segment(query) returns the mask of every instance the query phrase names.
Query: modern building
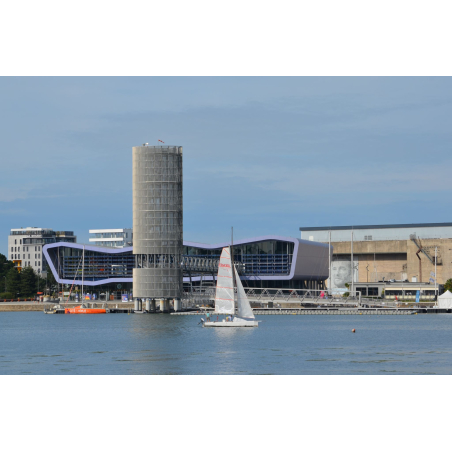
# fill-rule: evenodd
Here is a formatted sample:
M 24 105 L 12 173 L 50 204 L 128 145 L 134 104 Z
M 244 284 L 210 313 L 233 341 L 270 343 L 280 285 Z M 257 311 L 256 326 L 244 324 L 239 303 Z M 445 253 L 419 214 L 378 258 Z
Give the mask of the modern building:
M 325 288 L 325 281 L 328 277 L 328 245 L 293 238 L 270 235 L 234 242 L 234 258 L 244 287 L 276 289 L 308 289 L 319 290 Z M 133 293 L 133 297 L 137 297 L 135 277 L 136 254 L 131 246 L 120 249 L 99 247 L 87 245 L 63 243 L 55 243 L 44 246 L 44 254 L 58 283 L 81 286 L 82 273 L 84 277 L 84 286 L 100 297 L 102 294 L 113 295 L 118 299 L 123 294 Z M 183 275 L 184 291 L 188 292 L 201 285 L 214 286 L 222 247 L 231 245 L 227 242 L 209 245 L 192 242 L 183 242 L 180 270 Z M 85 248 L 84 268 L 82 270 L 82 258 L 83 248 Z
M 132 246 L 133 242 L 133 233 L 131 228 L 125 228 L 121 229 L 92 229 L 88 232 L 93 235 L 89 239 L 90 244 L 97 246 L 111 247 L 116 248 L 122 248 L 128 246 Z
M 334 251 L 331 273 L 332 279 L 330 288 L 345 288 L 345 284 L 352 281 L 361 283 L 374 282 L 413 282 L 430 284 L 435 287 L 435 273 L 437 285 L 444 284 L 452 275 L 452 223 L 420 223 L 412 224 L 309 227 L 300 227 L 301 238 L 306 240 L 327 243 L 331 240 Z M 353 266 L 351 261 L 352 247 L 352 234 L 353 236 Z
M 76 243 L 76 237 L 72 231 L 53 231 L 52 229 L 32 227 L 25 227 L 27 228 L 12 229 L 8 239 L 8 259 L 14 262 L 19 271 L 26 266 L 32 267 L 38 274 L 46 270 L 46 261 L 42 251 L 43 245 L 60 242 L 71 243 Z
M 135 257 L 135 266 L 133 270 L 134 298 L 145 298 L 154 302 L 158 299 L 167 307 L 170 299 L 176 299 L 181 296 L 183 279 L 181 265 L 183 238 L 183 148 L 179 146 L 150 146 L 146 143 L 142 146 L 133 147 L 133 228 L 134 236 L 133 253 Z

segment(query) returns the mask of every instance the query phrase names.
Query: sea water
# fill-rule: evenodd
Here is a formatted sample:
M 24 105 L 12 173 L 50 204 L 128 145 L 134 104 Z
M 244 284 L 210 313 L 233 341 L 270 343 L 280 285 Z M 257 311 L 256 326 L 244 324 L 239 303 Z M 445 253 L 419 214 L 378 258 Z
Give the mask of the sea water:
M 452 315 L 370 316 L 345 315 L 341 316 L 301 316 L 289 315 L 256 317 L 261 321 L 258 328 L 202 328 L 199 324 L 200 316 L 173 316 L 164 314 L 136 315 L 117 314 L 97 315 L 45 315 L 39 312 L 1 312 L 0 317 L 0 374 L 86 374 L 146 374 L 347 374 L 452 374 Z

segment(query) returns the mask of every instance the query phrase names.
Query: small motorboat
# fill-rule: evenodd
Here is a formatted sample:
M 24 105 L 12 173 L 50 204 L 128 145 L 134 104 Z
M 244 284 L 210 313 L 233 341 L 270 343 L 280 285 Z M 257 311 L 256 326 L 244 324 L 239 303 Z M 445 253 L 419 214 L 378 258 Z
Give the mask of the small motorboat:
M 74 307 L 75 308 L 65 308 L 65 314 L 104 314 L 107 312 L 105 308 L 100 308 L 94 307 L 90 308 L 82 304 L 82 305 Z

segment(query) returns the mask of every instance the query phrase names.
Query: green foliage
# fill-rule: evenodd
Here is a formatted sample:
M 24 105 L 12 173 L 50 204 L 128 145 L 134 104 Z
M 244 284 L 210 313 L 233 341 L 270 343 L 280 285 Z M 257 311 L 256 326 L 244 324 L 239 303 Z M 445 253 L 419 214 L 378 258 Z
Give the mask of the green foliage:
M 0 293 L 0 300 L 7 299 L 13 299 L 13 295 L 12 293 L 4 292 L 5 293 Z
M 55 287 L 55 289 L 58 285 L 52 272 L 49 267 L 47 271 L 46 283 L 46 287 L 51 288 Z
M 38 278 L 35 272 L 32 267 L 26 267 L 22 269 L 20 276 L 20 292 L 21 296 L 32 296 L 36 295 L 37 289 L 37 282 Z
M 0 253 L 0 287 L 1 289 L 1 284 L 4 284 L 4 278 L 2 277 L 6 276 L 9 270 L 14 267 L 14 263 L 11 261 L 6 260 L 8 259 L 4 255 Z
M 13 293 L 13 298 L 16 298 L 21 289 L 21 284 L 20 275 L 16 268 L 12 267 L 8 272 L 6 276 L 6 288 L 8 293 L 9 291 L 12 295 Z
M 450 279 L 448 279 L 444 285 L 444 291 L 447 291 L 448 290 L 452 292 L 452 278 Z
M 346 292 L 341 296 L 345 298 L 348 297 L 349 297 L 350 293 L 348 292 Z

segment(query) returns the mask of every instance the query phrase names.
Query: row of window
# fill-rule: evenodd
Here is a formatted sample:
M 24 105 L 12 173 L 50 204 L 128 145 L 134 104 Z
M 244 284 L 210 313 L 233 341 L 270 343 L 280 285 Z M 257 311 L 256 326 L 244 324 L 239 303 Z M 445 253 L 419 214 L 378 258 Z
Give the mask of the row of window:
M 28 262 L 24 262 L 23 267 L 30 266 L 31 266 L 31 262 L 29 260 Z M 35 267 L 40 267 L 40 262 L 36 262 L 35 260 Z
M 20 252 L 21 250 L 20 246 L 18 247 L 11 247 L 11 253 L 16 252 Z M 23 251 L 29 251 L 29 247 L 28 246 L 24 246 L 23 249 Z M 35 246 L 35 251 L 40 251 L 40 246 Z
M 18 260 L 16 259 L 20 259 L 20 254 L 11 254 L 11 259 Z M 37 254 L 35 254 L 34 258 L 37 259 L 41 259 L 41 254 L 39 253 Z M 25 254 L 21 255 L 23 256 L 22 259 L 26 259 L 26 255 Z M 28 254 L 28 259 L 30 259 L 30 254 Z

